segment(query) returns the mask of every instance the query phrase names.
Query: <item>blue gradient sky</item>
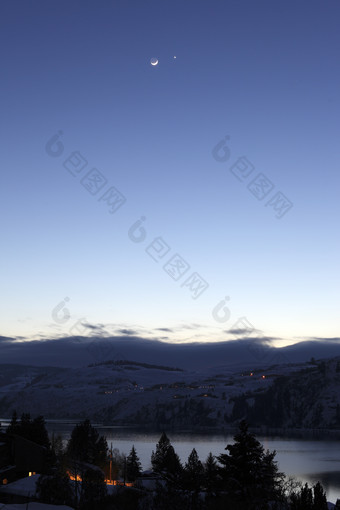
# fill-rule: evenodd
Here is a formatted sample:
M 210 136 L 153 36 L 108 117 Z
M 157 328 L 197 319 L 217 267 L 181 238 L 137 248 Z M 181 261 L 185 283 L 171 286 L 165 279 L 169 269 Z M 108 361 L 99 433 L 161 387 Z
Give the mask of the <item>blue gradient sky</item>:
M 240 317 L 245 317 L 263 336 L 279 338 L 278 345 L 311 337 L 337 337 L 339 329 L 339 175 L 340 63 L 340 1 L 169 0 L 163 1 L 8 1 L 0 2 L 1 97 L 1 311 L 1 335 L 31 339 L 67 335 L 76 321 L 83 320 L 112 332 L 121 327 L 131 328 L 142 336 L 159 338 L 158 327 L 172 329 L 164 333 L 164 340 L 226 340 Z M 79 181 L 92 168 L 98 169 L 108 182 L 97 194 L 91 195 Z M 271 192 L 260 201 L 248 190 L 248 185 L 261 172 L 275 185 Z M 177 252 L 191 267 L 175 282 L 162 267 Z M 126 197 L 126 202 L 112 215 L 101 196 L 113 185 Z M 62 164 L 76 150 L 89 162 L 81 174 L 73 177 Z M 255 166 L 252 174 L 241 183 L 229 169 L 243 155 Z M 195 300 L 184 283 L 196 271 L 210 286 Z M 270 200 L 281 191 L 294 206 L 279 220 Z M 145 250 L 159 236 L 171 249 L 158 263 Z M 227 134 L 230 157 L 226 162 L 215 161 L 212 150 Z M 146 240 L 136 243 L 128 235 L 129 228 L 143 215 Z M 212 310 L 227 295 L 230 317 L 222 323 L 212 317 Z M 60 156 L 51 156 L 45 146 L 60 129 L 63 147 Z M 66 316 L 52 311 L 68 296 Z M 150 66 L 151 57 L 159 58 L 159 66 Z

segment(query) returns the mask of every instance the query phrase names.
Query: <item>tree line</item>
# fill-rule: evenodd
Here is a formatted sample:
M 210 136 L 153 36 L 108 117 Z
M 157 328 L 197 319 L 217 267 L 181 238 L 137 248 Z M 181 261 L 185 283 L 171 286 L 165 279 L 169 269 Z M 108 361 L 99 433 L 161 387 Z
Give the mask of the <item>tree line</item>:
M 228 444 L 222 454 L 215 456 L 210 453 L 204 463 L 200 459 L 194 447 L 186 462 L 182 463 L 167 435 L 163 432 L 151 456 L 151 465 L 154 476 L 155 486 L 148 490 L 144 487 L 140 460 L 134 445 L 127 456 L 123 455 L 116 449 L 109 448 L 105 437 L 100 435 L 88 419 L 76 425 L 65 447 L 61 438 L 53 435 L 49 440 L 43 417 L 32 419 L 29 414 L 22 415 L 21 420 L 14 414 L 6 433 L 21 435 L 48 448 L 49 461 L 37 484 L 37 496 L 40 501 L 51 504 L 66 504 L 82 510 L 183 510 L 327 510 L 326 493 L 319 482 L 312 487 L 302 484 L 280 472 L 275 460 L 276 452 L 266 450 L 250 431 L 247 422 L 241 421 L 233 444 Z M 124 485 L 134 481 L 134 487 L 118 487 L 114 494 L 108 494 L 106 480 L 121 478 Z

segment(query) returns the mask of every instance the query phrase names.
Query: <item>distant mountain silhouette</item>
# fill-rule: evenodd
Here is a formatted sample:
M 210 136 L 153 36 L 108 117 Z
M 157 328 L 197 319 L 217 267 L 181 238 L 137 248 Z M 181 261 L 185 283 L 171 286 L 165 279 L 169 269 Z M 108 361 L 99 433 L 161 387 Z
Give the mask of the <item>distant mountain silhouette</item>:
M 209 343 L 188 343 L 184 344 L 168 343 L 134 336 L 96 337 L 68 337 L 57 339 L 20 342 L 10 339 L 2 340 L 0 344 L 0 355 L 1 363 L 10 363 L 29 364 L 39 366 L 78 367 L 109 360 L 133 359 L 138 362 L 164 365 L 194 370 L 221 365 L 241 365 L 248 364 L 256 365 L 280 363 L 294 363 L 308 361 L 313 357 L 317 359 L 340 355 L 340 339 L 319 339 L 304 341 L 287 347 L 279 348 L 246 339 Z

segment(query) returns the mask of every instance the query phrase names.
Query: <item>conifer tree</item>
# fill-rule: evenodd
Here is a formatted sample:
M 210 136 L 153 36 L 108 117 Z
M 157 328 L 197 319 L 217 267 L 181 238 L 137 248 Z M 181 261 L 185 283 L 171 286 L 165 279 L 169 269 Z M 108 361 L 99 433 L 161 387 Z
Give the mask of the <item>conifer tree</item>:
M 180 474 L 182 470 L 182 467 L 178 456 L 175 452 L 173 447 L 170 442 L 170 441 L 165 432 L 163 432 L 161 436 L 159 441 L 156 446 L 156 452 L 152 451 L 151 461 L 153 470 L 156 472 L 176 476 Z
M 313 486 L 313 496 L 314 496 L 312 509 L 315 510 L 327 510 L 328 508 L 326 496 L 325 492 L 322 486 L 319 481 Z
M 184 467 L 184 485 L 186 489 L 195 491 L 199 491 L 200 488 L 203 481 L 203 477 L 204 469 L 202 464 L 198 456 L 196 449 L 194 448 L 190 454 L 186 463 Z
M 140 476 L 141 472 L 141 464 L 138 456 L 137 455 L 134 445 L 133 445 L 129 454 L 126 460 L 126 476 L 128 481 L 134 481 Z
M 50 443 L 48 434 L 44 418 L 40 415 L 33 420 L 30 425 L 31 431 L 31 440 L 36 443 L 42 445 L 46 447 L 50 447 Z
M 94 464 L 100 467 L 104 467 L 106 463 L 108 447 L 105 437 L 99 435 L 98 431 L 91 425 L 90 420 L 86 420 L 79 424 L 73 429 L 70 440 L 68 441 L 67 450 L 67 455 L 71 458 L 78 461 Z
M 7 433 L 11 434 L 15 434 L 45 447 L 49 449 L 50 443 L 45 423 L 43 416 L 39 416 L 32 420 L 29 413 L 23 413 L 19 422 L 18 420 L 16 410 L 15 412 L 14 410 L 10 424 L 7 429 Z
M 313 510 L 313 495 L 312 490 L 307 483 L 301 488 L 299 493 L 292 493 L 291 498 L 290 510 Z
M 204 483 L 205 487 L 208 492 L 212 492 L 217 487 L 218 479 L 218 468 L 217 463 L 214 456 L 213 456 L 211 452 L 210 452 L 205 462 L 204 467 Z
M 276 452 L 264 452 L 264 448 L 254 435 L 248 432 L 248 426 L 244 420 L 239 425 L 240 431 L 234 436 L 235 443 L 226 447 L 230 454 L 219 455 L 218 460 L 222 466 L 220 472 L 223 482 L 223 489 L 227 491 L 232 501 L 246 503 L 249 509 L 260 507 L 277 498 L 281 493 L 282 474 L 278 472 L 276 463 L 274 459 Z

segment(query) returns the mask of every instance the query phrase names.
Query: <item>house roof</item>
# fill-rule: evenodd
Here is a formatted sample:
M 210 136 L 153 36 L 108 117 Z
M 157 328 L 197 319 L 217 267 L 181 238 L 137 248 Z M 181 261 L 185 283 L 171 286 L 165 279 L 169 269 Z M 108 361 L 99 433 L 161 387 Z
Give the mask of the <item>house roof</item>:
M 36 483 L 40 476 L 40 474 L 37 474 L 30 477 L 26 477 L 15 481 L 6 485 L 0 487 L 0 493 L 4 493 L 8 494 L 17 495 L 28 497 L 34 496 L 36 491 Z
M 11 437 L 21 442 L 21 443 L 25 443 L 27 444 L 45 451 L 48 451 L 48 448 L 33 441 L 17 434 L 9 434 L 9 437 Z
M 55 510 L 73 510 L 71 507 L 63 505 L 57 505 L 59 506 L 47 504 L 35 502 L 30 502 L 27 504 L 4 504 L 0 503 L 0 510 Z

